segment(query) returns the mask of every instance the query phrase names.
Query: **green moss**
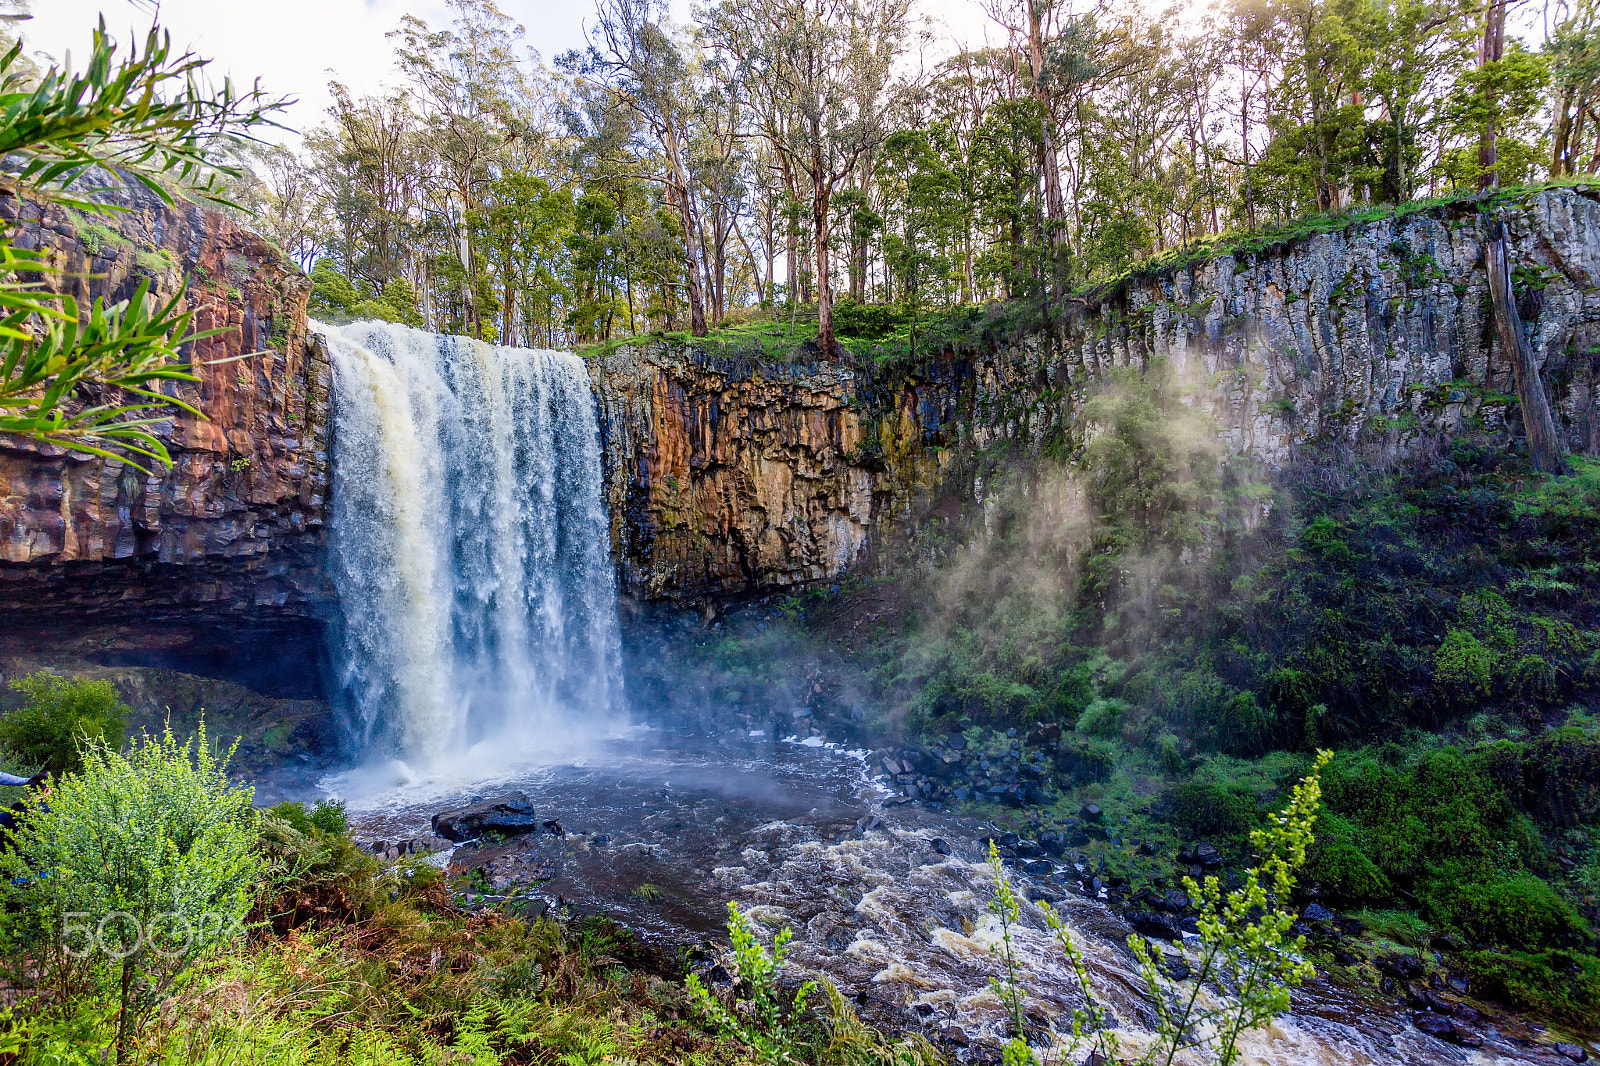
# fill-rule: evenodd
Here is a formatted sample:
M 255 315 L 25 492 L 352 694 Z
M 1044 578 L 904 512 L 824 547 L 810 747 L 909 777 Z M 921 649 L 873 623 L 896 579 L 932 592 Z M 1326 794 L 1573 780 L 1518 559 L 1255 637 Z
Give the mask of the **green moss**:
M 1514 951 L 1471 951 L 1464 957 L 1474 972 L 1474 980 L 1483 993 L 1501 1000 L 1514 1008 L 1537 1011 L 1585 1026 L 1592 1025 L 1600 1006 L 1600 958 L 1579 952 L 1553 950 L 1540 952 Z
M 1472 881 L 1472 871 L 1450 871 L 1468 879 L 1448 893 L 1434 892 L 1440 921 L 1457 929 L 1474 942 L 1504 947 L 1564 947 L 1587 935 L 1587 929 L 1570 903 L 1560 897 L 1547 882 L 1529 873 L 1498 877 L 1485 881 Z
M 1451 628 L 1434 656 L 1435 680 L 1464 699 L 1474 695 L 1488 695 L 1498 657 L 1471 633 L 1460 628 Z
M 1206 782 L 1191 782 L 1175 786 L 1164 799 L 1172 822 L 1191 837 L 1235 836 L 1243 834 L 1258 824 L 1260 813 L 1255 794 L 1246 786 L 1238 784 L 1227 786 Z

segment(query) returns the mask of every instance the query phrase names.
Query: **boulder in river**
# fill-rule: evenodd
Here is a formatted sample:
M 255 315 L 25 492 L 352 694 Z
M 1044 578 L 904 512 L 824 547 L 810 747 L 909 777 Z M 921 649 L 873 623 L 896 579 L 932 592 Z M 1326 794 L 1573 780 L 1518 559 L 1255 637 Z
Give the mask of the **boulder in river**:
M 479 837 L 486 833 L 497 833 L 503 836 L 513 836 L 540 832 L 544 821 L 538 817 L 531 802 L 524 793 L 517 792 L 441 812 L 432 817 L 433 832 L 450 841 L 459 842 Z

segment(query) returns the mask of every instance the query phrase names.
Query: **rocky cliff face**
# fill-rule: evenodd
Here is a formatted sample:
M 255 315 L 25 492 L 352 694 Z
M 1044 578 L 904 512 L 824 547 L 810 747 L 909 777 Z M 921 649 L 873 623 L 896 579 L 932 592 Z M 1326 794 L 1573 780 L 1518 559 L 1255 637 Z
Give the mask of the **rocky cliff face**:
M 937 484 L 947 456 L 920 444 L 936 442 L 959 394 L 951 388 L 934 399 L 942 408 L 900 411 L 894 428 L 917 437 L 919 445 L 884 463 L 878 443 L 886 427 L 859 404 L 860 373 L 844 366 L 815 364 L 751 363 L 717 358 L 663 342 L 630 348 L 591 363 L 605 453 L 613 545 L 624 588 L 639 598 L 743 592 L 830 578 L 842 573 L 895 520 L 917 512 L 927 487 Z
M 169 207 L 144 189 L 102 190 L 96 193 L 129 209 L 111 218 L 88 218 L 66 210 L 10 201 L 4 208 L 23 222 L 19 244 L 42 249 L 57 272 L 45 282 L 80 299 L 125 300 L 145 278 L 158 296 L 170 296 L 188 278 L 188 305 L 197 308 L 196 330 L 222 329 L 221 334 L 194 342 L 187 354 L 201 380 L 178 385 L 177 392 L 207 415 L 202 419 L 179 413 L 159 430 L 175 458 L 172 470 L 152 472 L 11 438 L 0 438 L 0 610 L 22 631 L 65 624 L 75 638 L 133 652 L 159 645 L 175 655 L 214 656 L 234 646 L 243 629 L 271 630 L 292 641 L 329 598 L 320 563 L 327 478 L 328 368 L 325 356 L 306 328 L 307 279 L 272 246 L 222 214 L 192 205 Z
M 887 537 L 979 494 L 983 454 L 1029 455 L 1047 446 L 1069 452 L 1095 431 L 1084 415 L 1086 403 L 1114 368 L 1143 368 L 1154 358 L 1169 360 L 1232 450 L 1280 468 L 1310 445 L 1342 444 L 1361 452 L 1400 457 L 1423 442 L 1473 427 L 1512 445 L 1522 433 L 1510 364 L 1496 347 L 1482 260 L 1487 218 L 1470 202 L 1291 242 L 1254 254 L 1219 257 L 1159 276 L 1140 278 L 1057 309 L 1058 329 L 971 356 L 934 356 L 909 369 L 741 362 L 658 342 L 621 350 L 590 365 L 601 412 L 615 550 L 624 587 L 638 597 L 688 598 L 754 592 L 836 577 Z M 1540 193 L 1506 211 L 1522 311 L 1566 445 L 1577 454 L 1600 452 L 1600 206 L 1590 194 L 1563 190 Z
M 1477 427 L 1512 445 L 1521 432 L 1509 365 L 1494 345 L 1482 259 L 1486 218 L 1470 203 L 1351 228 L 1132 281 L 1056 309 L 1057 329 L 971 355 L 935 355 L 906 367 L 734 360 L 663 342 L 647 342 L 590 362 L 604 441 L 613 544 L 624 589 L 636 598 L 701 599 L 834 579 L 888 540 L 979 495 L 984 457 L 1071 449 L 1092 433 L 1085 404 L 1112 369 L 1169 359 L 1235 451 L 1281 467 L 1309 445 L 1334 442 L 1395 457 L 1439 435 Z M 142 276 L 169 293 L 188 275 L 202 328 L 225 326 L 225 334 L 194 346 L 201 380 L 184 391 L 210 418 L 175 417 L 164 431 L 177 462 L 156 476 L 19 442 L 0 440 L 0 608 L 32 627 L 67 617 L 76 639 L 112 656 L 166 643 L 174 655 L 221 655 L 242 629 L 275 634 L 309 654 L 329 596 L 322 559 L 327 472 L 328 362 L 305 326 L 306 280 L 267 245 L 223 216 L 194 207 L 169 209 L 145 193 L 120 193 L 133 209 L 108 223 L 24 209 L 26 240 L 47 249 L 74 293 L 127 297 Z M 1600 206 L 1587 194 L 1561 189 L 1506 209 L 1522 309 L 1569 449 L 1600 451 Z M 210 361 L 255 352 L 236 364 Z

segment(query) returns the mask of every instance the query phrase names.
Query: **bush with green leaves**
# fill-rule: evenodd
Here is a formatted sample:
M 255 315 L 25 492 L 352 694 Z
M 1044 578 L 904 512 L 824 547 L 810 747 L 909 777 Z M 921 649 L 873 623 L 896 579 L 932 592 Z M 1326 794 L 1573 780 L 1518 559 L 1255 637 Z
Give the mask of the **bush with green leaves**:
M 143 1023 L 199 958 L 240 938 L 260 866 L 251 789 L 234 785 L 225 774 L 229 755 L 214 755 L 202 727 L 196 738 L 180 743 L 169 730 L 158 737 L 142 736 L 122 755 L 101 739 L 84 747 L 82 769 L 62 776 L 45 806 L 36 807 L 21 823 L 13 850 L 0 857 L 0 894 L 5 895 L 7 977 L 17 988 L 36 988 L 64 1008 L 81 995 L 109 998 L 116 1006 L 116 1061 L 124 1062 Z
M 817 983 L 805 980 L 791 998 L 780 991 L 777 978 L 788 952 L 792 933 L 787 927 L 777 932 L 770 951 L 759 941 L 751 922 L 734 901 L 728 902 L 728 924 L 737 975 L 745 1005 L 727 1004 L 711 992 L 695 974 L 686 979 L 691 999 L 702 1015 L 716 1026 L 723 1036 L 743 1043 L 754 1051 L 758 1061 L 769 1066 L 797 1061 L 801 1048 L 801 1019 Z
M 1289 1009 L 1291 990 L 1316 974 L 1304 956 L 1305 938 L 1290 935 L 1298 916 L 1289 907 L 1298 872 L 1304 866 L 1320 803 L 1320 774 L 1333 755 L 1320 751 L 1308 775 L 1294 788 L 1288 806 L 1250 836 L 1261 857 L 1257 865 L 1244 873 L 1242 886 L 1227 890 L 1214 875 L 1201 883 L 1185 876 L 1182 884 L 1199 911 L 1198 959 L 1182 978 L 1171 975 L 1159 950 L 1136 934 L 1127 943 L 1139 965 L 1156 1021 L 1156 1034 L 1138 1061 L 1143 1066 L 1171 1066 L 1180 1054 L 1195 1049 L 1220 1066 L 1232 1066 L 1240 1060 L 1239 1040 L 1246 1031 L 1266 1024 Z M 990 859 L 997 889 L 990 909 L 1002 919 L 1002 937 L 995 947 L 1006 972 L 993 986 L 1012 1018 L 1013 1037 L 1004 1054 L 1006 1066 L 1035 1066 L 1036 1060 L 1023 1035 L 1025 989 L 1020 986 L 1010 927 L 1020 918 L 1020 908 L 996 849 L 992 843 Z M 1040 905 L 1086 1003 L 1074 1013 L 1072 1055 L 1088 1039 L 1102 1062 L 1118 1062 L 1121 1048 L 1104 1010 L 1095 999 L 1082 955 L 1061 918 L 1045 903 Z
M 10 682 L 10 688 L 26 695 L 26 704 L 0 718 L 0 745 L 17 762 L 56 775 L 78 770 L 82 763 L 80 749 L 87 744 L 103 743 L 115 749 L 121 744 L 128 710 L 113 682 L 105 679 L 70 678 L 43 671 Z

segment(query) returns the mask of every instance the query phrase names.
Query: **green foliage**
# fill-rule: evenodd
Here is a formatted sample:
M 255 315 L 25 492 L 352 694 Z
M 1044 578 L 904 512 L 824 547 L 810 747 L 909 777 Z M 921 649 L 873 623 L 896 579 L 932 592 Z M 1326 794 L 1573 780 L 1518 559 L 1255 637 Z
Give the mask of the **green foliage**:
M 1128 944 L 1139 964 L 1157 1024 L 1156 1035 L 1137 1062 L 1170 1066 L 1180 1055 L 1194 1048 L 1224 1066 L 1240 1061 L 1239 1039 L 1245 1031 L 1267 1024 L 1290 1007 L 1290 990 L 1315 975 L 1315 968 L 1304 957 L 1305 939 L 1289 935 L 1297 917 L 1289 907 L 1298 871 L 1304 866 L 1319 808 L 1319 774 L 1331 758 L 1329 751 L 1318 754 L 1310 773 L 1294 789 L 1288 806 L 1251 838 L 1262 857 L 1236 889 L 1226 890 L 1215 876 L 1201 884 L 1186 876 L 1182 884 L 1199 909 L 1199 967 L 1180 981 L 1163 971 L 1161 953 L 1140 936 L 1129 936 Z M 1013 1036 L 1005 1051 L 1006 1063 L 1026 1066 L 1037 1062 L 1023 1034 L 1025 990 L 1022 985 L 1010 928 L 1020 919 L 1020 905 L 1007 879 L 996 846 L 991 842 L 990 863 L 997 889 L 989 908 L 1001 921 L 1002 937 L 992 948 L 1005 965 L 1005 975 L 992 983 L 1012 1019 Z M 1074 1012 L 1069 1056 L 1074 1056 L 1085 1041 L 1093 1039 L 1094 1053 L 1108 1062 L 1120 1062 L 1120 1043 L 1108 1026 L 1108 1015 L 1095 999 L 1081 952 L 1060 917 L 1046 904 L 1042 908 L 1086 1004 Z M 1206 993 L 1208 986 L 1225 990 L 1227 996 L 1220 1001 Z
M 1172 822 L 1192 837 L 1228 836 L 1245 833 L 1256 825 L 1259 817 L 1255 795 L 1249 788 L 1241 785 L 1227 786 L 1206 782 L 1188 782 L 1174 787 L 1167 795 L 1166 802 Z
M 1573 952 L 1555 950 L 1539 952 L 1493 950 L 1468 952 L 1464 958 L 1471 965 L 1484 993 L 1518 1009 L 1541 1011 L 1581 1026 L 1591 1024 L 1600 1005 L 1600 957 Z
M 1528 872 L 1475 883 L 1469 880 L 1440 902 L 1441 918 L 1477 943 L 1520 948 L 1562 947 L 1576 941 L 1588 932 L 1570 903 L 1558 896 L 1548 883 Z
M 29 766 L 58 775 L 79 770 L 82 765 L 81 748 L 98 744 L 120 747 L 128 711 L 112 681 L 104 679 L 69 678 L 43 671 L 10 681 L 10 688 L 25 695 L 26 704 L 0 718 L 0 744 L 12 757 Z
M 250 790 L 233 785 L 226 776 L 227 759 L 213 756 L 202 728 L 195 740 L 180 744 L 170 733 L 138 739 L 126 756 L 97 740 L 84 747 L 82 769 L 59 780 L 47 806 L 32 811 L 19 830 L 16 848 L 0 858 L 0 871 L 6 876 L 7 908 L 20 917 L 10 930 L 14 942 L 36 960 L 12 976 L 29 984 L 43 976 L 63 997 L 80 982 L 107 989 L 118 1005 L 117 1061 L 123 1061 L 149 1013 L 172 994 L 179 976 L 199 958 L 240 938 L 259 862 Z
M 792 933 L 787 927 L 777 933 L 770 951 L 759 941 L 749 919 L 730 900 L 728 927 L 734 954 L 735 966 L 746 1006 L 728 1005 L 711 993 L 695 974 L 688 977 L 686 986 L 696 1007 L 722 1034 L 751 1048 L 761 1064 L 793 1063 L 799 1055 L 802 1015 L 817 984 L 812 981 L 803 982 L 791 998 L 782 994 L 776 979 L 787 955 Z
M 296 801 L 283 801 L 263 813 L 269 816 L 279 819 L 301 834 L 319 833 L 329 837 L 344 834 L 348 831 L 348 821 L 342 801 L 321 800 L 308 812 L 303 803 Z
M 1451 628 L 1434 657 L 1435 680 L 1462 700 L 1489 695 L 1498 657 L 1467 630 Z
M 1261 856 L 1260 862 L 1244 874 L 1242 887 L 1226 890 L 1214 875 L 1201 884 L 1187 876 L 1182 883 L 1199 911 L 1200 948 L 1199 965 L 1187 982 L 1176 981 L 1162 970 L 1160 952 L 1139 936 L 1130 936 L 1129 945 L 1137 958 L 1157 1014 L 1157 1036 L 1144 1059 L 1169 1066 L 1185 1048 L 1199 1047 L 1223 1066 L 1231 1066 L 1240 1059 L 1238 1040 L 1246 1030 L 1265 1024 L 1289 1008 L 1291 989 L 1315 976 L 1315 968 L 1304 958 L 1305 938 L 1290 936 L 1298 916 L 1289 908 L 1298 873 L 1305 864 L 1320 803 L 1319 775 L 1333 756 L 1327 751 L 1319 753 L 1309 774 L 1294 788 L 1288 807 L 1250 837 Z M 1209 980 L 1231 990 L 1236 998 L 1217 1007 L 1204 1003 L 1201 991 Z
M 8 181 L 38 202 L 60 204 L 99 216 L 116 209 L 70 192 L 73 181 L 96 168 L 142 184 L 170 204 L 174 189 L 220 200 L 224 179 L 239 172 L 209 160 L 207 150 L 218 136 L 242 134 L 264 123 L 276 105 L 266 103 L 259 90 L 239 96 L 228 83 L 213 93 L 198 78 L 205 61 L 172 51 L 170 40 L 153 26 L 141 49 L 135 45 L 119 58 L 101 20 L 84 67 L 75 74 L 53 66 L 38 77 L 22 63 L 20 42 L 0 58 L 0 149 Z M 166 382 L 198 380 L 183 360 L 182 348 L 208 333 L 190 333 L 194 317 L 182 289 L 163 304 L 150 298 L 148 284 L 141 282 L 131 300 L 108 307 L 98 299 L 84 316 L 72 297 L 56 299 L 38 285 L 39 276 L 53 269 L 37 251 L 18 249 L 8 228 L 0 240 L 0 431 L 116 460 L 129 453 L 168 466 L 172 459 L 152 428 L 176 406 L 199 417 L 195 407 L 160 390 Z M 92 251 L 108 240 L 110 231 L 96 221 L 84 229 L 83 240 Z M 73 399 L 82 393 L 104 398 L 86 404 Z

